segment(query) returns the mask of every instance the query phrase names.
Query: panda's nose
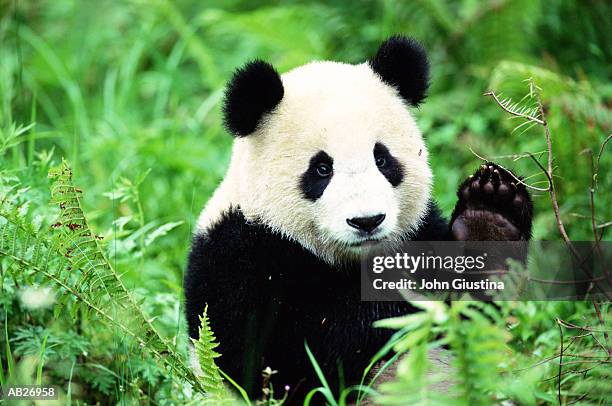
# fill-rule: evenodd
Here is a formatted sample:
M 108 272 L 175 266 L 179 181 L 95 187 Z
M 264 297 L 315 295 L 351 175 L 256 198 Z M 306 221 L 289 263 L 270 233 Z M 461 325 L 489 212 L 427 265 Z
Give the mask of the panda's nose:
M 379 214 L 374 216 L 362 217 L 357 217 L 351 218 L 346 220 L 347 224 L 352 227 L 369 233 L 375 229 L 383 222 L 385 218 L 385 214 Z

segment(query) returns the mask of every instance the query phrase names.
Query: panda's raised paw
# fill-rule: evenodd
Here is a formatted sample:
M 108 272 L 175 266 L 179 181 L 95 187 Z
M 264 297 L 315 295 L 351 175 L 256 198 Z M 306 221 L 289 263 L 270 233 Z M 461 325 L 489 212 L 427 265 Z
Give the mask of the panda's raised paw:
M 451 232 L 454 239 L 462 241 L 467 240 L 481 241 L 498 240 L 528 240 L 531 235 L 532 209 L 531 199 L 525 186 L 509 171 L 491 162 L 487 162 L 461 184 L 458 191 L 458 202 L 451 218 Z

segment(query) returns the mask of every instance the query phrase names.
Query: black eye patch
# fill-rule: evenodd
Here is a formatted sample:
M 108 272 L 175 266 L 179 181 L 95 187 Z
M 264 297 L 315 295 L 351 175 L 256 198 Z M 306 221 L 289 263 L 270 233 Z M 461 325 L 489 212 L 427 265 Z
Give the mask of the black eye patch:
M 309 200 L 314 201 L 321 197 L 328 184 L 333 176 L 333 159 L 328 154 L 323 151 L 318 151 L 310 160 L 308 169 L 302 174 L 300 181 L 300 188 L 304 197 Z
M 375 144 L 373 153 L 375 161 L 379 170 L 385 177 L 393 187 L 397 187 L 402 182 L 404 175 L 403 167 L 397 159 L 391 155 L 387 147 L 379 142 Z

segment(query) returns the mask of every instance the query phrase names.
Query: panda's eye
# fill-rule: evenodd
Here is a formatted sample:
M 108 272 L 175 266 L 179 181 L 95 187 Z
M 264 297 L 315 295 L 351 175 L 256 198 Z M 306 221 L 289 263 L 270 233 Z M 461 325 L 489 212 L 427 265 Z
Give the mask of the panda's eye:
M 317 175 L 323 178 L 329 177 L 332 174 L 332 170 L 331 166 L 325 163 L 320 163 L 315 167 Z
M 387 161 L 385 157 L 383 156 L 376 156 L 375 159 L 376 166 L 379 168 L 385 167 L 387 163 Z

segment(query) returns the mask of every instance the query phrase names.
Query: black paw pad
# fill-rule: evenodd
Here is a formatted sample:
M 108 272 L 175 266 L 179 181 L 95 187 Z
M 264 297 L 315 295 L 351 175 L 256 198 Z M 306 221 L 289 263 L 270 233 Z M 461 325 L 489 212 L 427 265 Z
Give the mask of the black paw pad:
M 458 191 L 459 200 L 456 206 L 451 219 L 451 232 L 456 240 L 477 240 L 481 241 L 496 240 L 528 240 L 531 235 L 532 207 L 531 199 L 526 188 L 517 177 L 505 169 L 493 163 L 489 162 L 484 164 L 471 176 L 463 182 Z

